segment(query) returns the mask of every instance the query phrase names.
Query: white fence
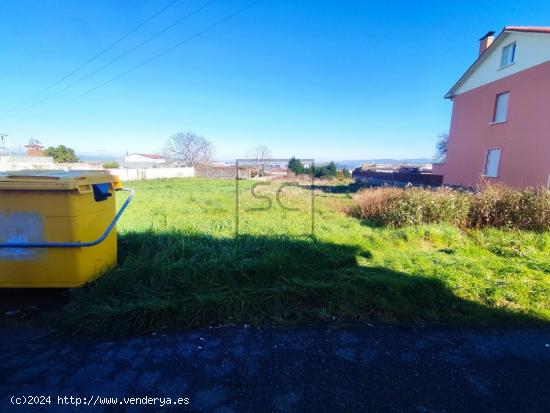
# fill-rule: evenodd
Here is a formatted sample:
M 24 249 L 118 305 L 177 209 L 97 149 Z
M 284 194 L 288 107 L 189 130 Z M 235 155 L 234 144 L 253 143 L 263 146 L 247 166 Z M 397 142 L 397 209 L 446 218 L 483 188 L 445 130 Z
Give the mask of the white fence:
M 194 167 L 183 167 L 179 168 L 158 168 L 136 169 L 128 169 L 124 168 L 114 169 L 107 169 L 111 174 L 116 175 L 123 181 L 125 181 L 165 178 L 182 178 L 195 176 L 195 171 Z
M 74 163 L 55 163 L 52 158 L 42 157 L 6 157 L 2 156 L 0 159 L 0 172 L 28 170 L 95 170 L 102 169 L 101 164 L 84 162 Z M 123 181 L 165 178 L 183 178 L 195 176 L 195 167 L 179 167 L 177 168 L 126 168 L 108 169 L 109 172 L 118 176 Z

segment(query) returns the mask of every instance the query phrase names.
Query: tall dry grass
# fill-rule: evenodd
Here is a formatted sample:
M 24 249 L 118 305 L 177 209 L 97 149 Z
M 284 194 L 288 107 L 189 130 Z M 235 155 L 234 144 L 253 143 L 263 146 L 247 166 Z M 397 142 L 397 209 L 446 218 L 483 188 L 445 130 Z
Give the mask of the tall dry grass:
M 382 187 L 362 190 L 355 195 L 352 204 L 345 210 L 349 215 L 381 225 L 405 226 L 423 224 L 446 223 L 466 228 L 478 228 L 489 227 L 541 231 L 550 230 L 550 193 L 543 189 L 532 189 L 518 190 L 501 185 L 485 185 L 474 193 L 446 188 L 431 189 Z
M 532 230 L 537 231 L 550 230 L 550 193 L 545 188 L 517 190 L 501 185 L 484 185 L 481 190 L 472 196 L 471 204 L 468 218 L 469 226 L 477 228 L 488 227 Z

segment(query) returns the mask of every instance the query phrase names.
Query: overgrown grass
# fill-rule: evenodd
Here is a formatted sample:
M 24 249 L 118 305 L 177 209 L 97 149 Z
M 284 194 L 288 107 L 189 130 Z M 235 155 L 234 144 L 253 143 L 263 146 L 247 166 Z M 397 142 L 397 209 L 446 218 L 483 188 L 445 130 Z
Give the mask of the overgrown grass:
M 315 237 L 311 237 L 311 197 L 306 189 L 286 187 L 280 193 L 281 203 L 298 210 L 285 209 L 274 200 L 278 188 L 273 184 L 255 188 L 257 193 L 270 196 L 272 207 L 262 211 L 270 202 L 250 195 L 251 182 L 240 181 L 239 235 L 235 238 L 235 181 L 197 179 L 133 182 L 137 196 L 120 224 L 119 266 L 88 286 L 77 291 L 61 318 L 63 325 L 75 333 L 83 331 L 110 334 L 145 332 L 167 327 L 205 326 L 220 323 L 291 323 L 321 320 L 353 320 L 374 318 L 382 320 L 487 323 L 506 321 L 525 322 L 550 320 L 550 236 L 549 232 L 507 231 L 484 229 L 463 231 L 449 225 L 425 225 L 390 228 L 370 226 L 331 208 L 333 201 L 352 202 L 343 194 L 318 191 L 315 198 Z

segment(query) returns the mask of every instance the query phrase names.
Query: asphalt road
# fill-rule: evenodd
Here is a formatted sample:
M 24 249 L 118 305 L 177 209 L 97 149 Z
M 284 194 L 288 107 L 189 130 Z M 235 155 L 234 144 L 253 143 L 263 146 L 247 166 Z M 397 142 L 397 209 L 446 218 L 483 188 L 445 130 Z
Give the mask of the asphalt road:
M 430 412 L 497 412 L 550 411 L 550 328 L 486 329 L 419 327 L 362 324 L 342 327 L 329 325 L 293 329 L 225 327 L 111 340 L 85 337 L 63 338 L 36 327 L 8 326 L 0 327 L 0 411 L 4 412 L 115 412 L 122 411 L 294 412 L 397 411 Z M 122 398 L 141 397 L 141 403 L 149 402 L 145 396 L 170 399 L 180 405 L 141 404 L 128 405 Z M 25 396 L 49 396 L 52 403 L 40 405 L 13 405 L 10 400 L 22 402 Z M 73 404 L 80 398 L 80 405 L 58 403 L 58 397 L 73 396 Z M 101 405 L 100 397 L 119 397 L 115 405 Z M 47 403 L 47 398 L 35 400 Z

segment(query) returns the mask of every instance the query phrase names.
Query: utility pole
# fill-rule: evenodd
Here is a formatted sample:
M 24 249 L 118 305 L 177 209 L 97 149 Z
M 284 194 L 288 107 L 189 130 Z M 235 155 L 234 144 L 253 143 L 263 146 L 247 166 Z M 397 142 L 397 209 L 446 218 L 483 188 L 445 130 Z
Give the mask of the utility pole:
M 0 133 L 0 156 L 9 156 L 10 154 L 9 147 L 7 141 L 7 134 L 4 134 Z

